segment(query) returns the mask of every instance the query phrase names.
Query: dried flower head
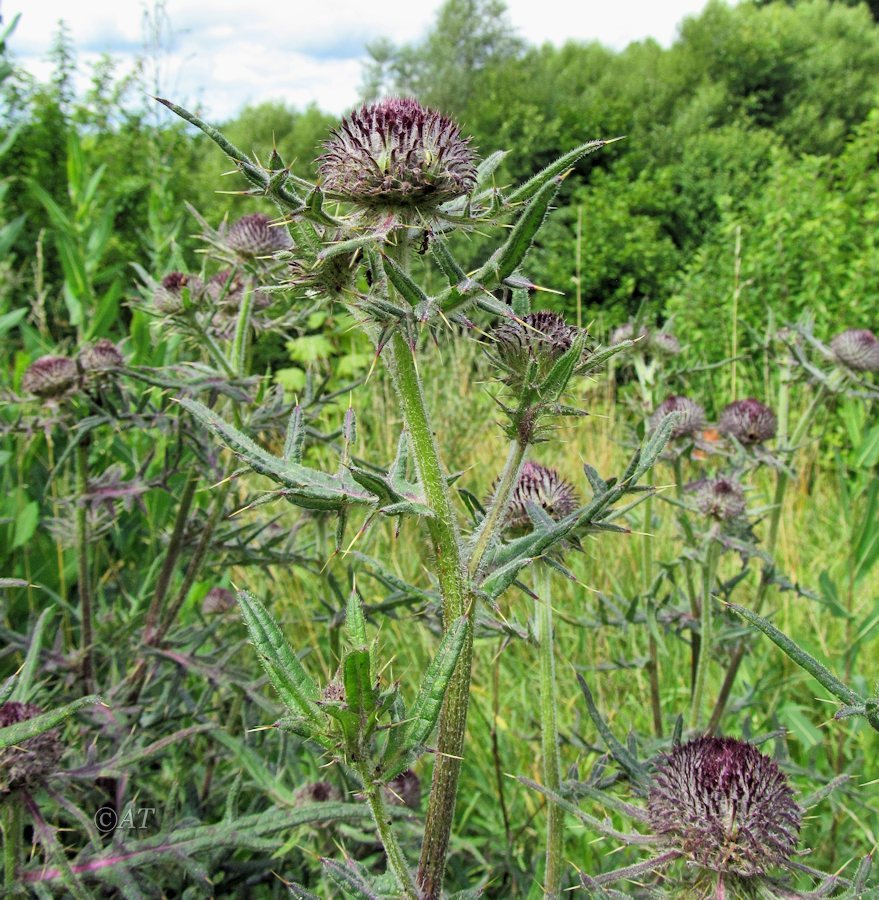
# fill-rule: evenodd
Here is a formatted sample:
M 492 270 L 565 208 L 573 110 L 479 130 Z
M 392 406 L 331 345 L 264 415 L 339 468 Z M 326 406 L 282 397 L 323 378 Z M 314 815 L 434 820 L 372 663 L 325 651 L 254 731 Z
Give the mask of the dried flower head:
M 0 750 L 0 797 L 18 789 L 34 786 L 44 782 L 49 774 L 55 770 L 63 750 L 57 729 L 49 729 L 43 733 Z M 44 711 L 34 704 L 10 701 L 0 705 L 0 729 L 34 718 Z
M 702 514 L 723 521 L 727 521 L 741 517 L 746 512 L 746 504 L 744 490 L 739 482 L 731 478 L 721 476 L 716 478 L 706 479 L 701 479 L 688 485 L 687 489 L 694 492 L 696 505 Z
M 384 792 L 387 801 L 393 805 L 402 805 L 412 809 L 420 808 L 422 794 L 421 779 L 412 769 L 406 769 L 387 784 Z
M 839 361 L 855 371 L 879 371 L 879 340 L 869 329 L 849 329 L 835 336 L 832 340 L 830 346 Z
M 772 868 L 787 863 L 796 850 L 802 813 L 785 776 L 774 761 L 761 753 L 751 744 L 731 738 L 701 737 L 677 747 L 662 759 L 653 778 L 648 799 L 648 816 L 653 830 L 669 847 L 679 849 L 693 864 L 709 870 L 745 878 L 762 875 Z
M 236 607 L 236 601 L 235 596 L 230 590 L 220 587 L 213 587 L 205 596 L 202 602 L 201 610 L 203 615 L 207 615 L 222 614 Z
M 454 121 L 410 98 L 387 98 L 352 112 L 330 136 L 318 161 L 320 174 L 326 191 L 363 205 L 431 208 L 469 192 L 475 184 L 476 172 L 474 152 Z
M 190 296 L 194 298 L 203 291 L 203 284 L 199 278 L 174 271 L 164 277 L 160 283 L 155 286 L 153 293 L 153 304 L 158 311 L 170 315 L 178 313 L 184 308 L 184 291 L 188 291 Z
M 222 238 L 227 247 L 243 257 L 255 257 L 268 256 L 276 252 L 290 248 L 292 242 L 284 227 L 272 225 L 269 217 L 261 213 L 255 213 L 241 218 L 226 231 Z
M 574 511 L 577 507 L 577 498 L 573 487 L 559 475 L 556 470 L 529 461 L 523 465 L 516 488 L 514 490 L 507 513 L 506 528 L 512 532 L 527 531 L 533 526 L 528 511 L 528 504 L 535 504 L 555 520 L 560 520 Z
M 44 399 L 61 397 L 71 392 L 79 381 L 79 372 L 76 362 L 68 357 L 48 355 L 39 358 L 32 363 L 23 375 L 22 382 L 23 390 Z
M 673 413 L 679 413 L 678 421 L 671 433 L 671 439 L 694 435 L 705 427 L 706 419 L 704 409 L 700 404 L 686 397 L 673 395 L 665 399 L 651 415 L 648 421 L 648 427 L 651 432 L 656 430 L 667 416 Z
M 493 329 L 491 336 L 494 340 L 496 359 L 505 372 L 505 380 L 513 387 L 520 386 L 532 362 L 536 363 L 535 379 L 542 381 L 560 357 L 570 349 L 579 331 L 576 327 L 571 326 L 557 313 L 543 311 L 527 315 L 520 320 L 507 320 Z
M 99 375 L 108 371 L 124 365 L 124 358 L 115 344 L 108 339 L 102 338 L 94 344 L 86 346 L 79 354 L 79 364 L 85 374 Z
M 733 437 L 743 444 L 756 444 L 764 442 L 776 436 L 777 420 L 774 412 L 755 398 L 747 398 L 730 403 L 722 411 L 719 422 L 720 431 Z

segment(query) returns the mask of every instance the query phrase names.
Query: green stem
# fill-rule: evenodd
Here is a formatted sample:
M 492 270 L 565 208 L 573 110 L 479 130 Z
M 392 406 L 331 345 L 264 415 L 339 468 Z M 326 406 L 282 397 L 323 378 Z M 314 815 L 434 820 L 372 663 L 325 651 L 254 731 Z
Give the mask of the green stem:
M 84 436 L 78 443 L 76 449 L 76 506 L 75 525 L 78 583 L 78 592 L 81 620 L 80 643 L 82 657 L 81 670 L 86 693 L 94 693 L 92 605 L 91 587 L 89 579 L 87 502 L 86 497 L 88 493 L 88 437 Z
M 240 307 L 233 339 L 231 354 L 232 366 L 236 374 L 240 376 L 246 374 L 248 369 L 251 332 L 251 322 L 254 303 L 254 290 L 245 290 Z
M 712 592 L 721 545 L 713 535 L 709 540 L 706 559 L 703 569 L 703 585 L 700 628 L 701 648 L 692 698 L 690 721 L 691 730 L 698 731 L 701 718 L 701 707 L 710 659 L 712 635 Z
M 389 347 L 389 365 L 412 448 L 417 471 L 427 504 L 433 514 L 428 526 L 436 555 L 436 572 L 443 600 L 443 627 L 445 633 L 457 619 L 466 614 L 469 620 L 464 646 L 446 692 L 440 717 L 436 757 L 417 880 L 424 900 L 440 896 L 452 824 L 465 735 L 470 686 L 472 653 L 472 605 L 462 559 L 459 532 L 425 403 L 413 352 L 398 329 L 392 336 Z
M 474 536 L 468 567 L 470 576 L 474 578 L 478 574 L 486 552 L 496 537 L 502 523 L 512 495 L 518 482 L 527 447 L 526 443 L 516 440 L 511 442 L 505 464 L 487 512 Z
M 557 794 L 561 786 L 561 767 L 558 732 L 558 706 L 555 671 L 551 582 L 551 571 L 548 565 L 538 564 L 537 569 L 539 586 L 536 613 L 536 631 L 540 664 L 540 699 L 541 731 L 544 786 Z M 564 847 L 564 810 L 555 803 L 547 802 L 546 859 L 544 882 L 544 896 L 556 898 L 561 897 L 562 862 Z
M 683 563 L 688 597 L 692 617 L 694 621 L 699 617 L 699 605 L 693 577 L 691 558 L 684 556 Z M 701 647 L 700 635 L 694 630 L 691 639 L 691 655 L 690 678 L 691 698 L 695 683 Z M 678 518 L 683 531 L 687 547 L 695 547 L 696 543 L 694 532 L 686 512 L 682 512 Z M 674 467 L 676 483 L 676 495 L 679 500 L 683 500 L 684 496 L 683 470 L 681 457 L 676 455 L 674 459 Z
M 391 821 L 386 809 L 381 786 L 374 783 L 363 766 L 357 766 L 357 773 L 364 787 L 364 791 L 372 813 L 386 856 L 388 867 L 393 873 L 401 891 L 400 896 L 412 900 L 417 900 L 419 894 L 402 851 L 391 826 Z
M 12 893 L 16 883 L 16 872 L 20 861 L 22 840 L 21 805 L 18 797 L 14 794 L 0 802 L 0 811 L 2 815 L 0 819 L 3 835 L 4 887 L 4 893 Z
M 642 530 L 641 555 L 642 594 L 645 603 L 649 600 L 653 579 L 653 497 L 651 492 L 644 503 L 644 513 Z M 652 630 L 648 626 L 649 672 L 649 678 L 653 724 L 656 735 L 661 738 L 663 734 L 662 713 L 659 678 L 658 644 Z M 654 471 L 651 467 L 647 477 L 647 483 L 652 489 L 654 482 Z

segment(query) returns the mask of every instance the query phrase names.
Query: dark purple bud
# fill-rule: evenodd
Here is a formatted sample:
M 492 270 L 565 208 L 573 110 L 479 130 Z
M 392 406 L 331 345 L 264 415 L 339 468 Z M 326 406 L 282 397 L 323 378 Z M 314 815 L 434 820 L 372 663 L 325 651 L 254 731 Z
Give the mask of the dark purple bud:
M 327 781 L 319 781 L 311 783 L 305 784 L 296 791 L 294 796 L 297 802 L 301 805 L 307 805 L 315 803 L 327 803 L 340 801 L 342 797 L 340 790 L 334 785 Z
M 18 789 L 36 786 L 45 782 L 49 774 L 55 770 L 63 752 L 58 729 L 49 729 L 43 733 L 0 750 L 0 797 Z M 0 729 L 29 720 L 41 714 L 43 710 L 32 704 L 12 701 L 0 704 Z
M 570 349 L 580 329 L 568 325 L 562 316 L 552 312 L 544 311 L 527 315 L 522 320 L 507 320 L 493 329 L 490 336 L 494 339 L 496 359 L 506 373 L 505 381 L 514 387 L 520 386 L 533 360 L 536 364 L 535 378 L 538 382 L 543 380 L 560 357 Z
M 879 371 L 879 340 L 869 329 L 850 329 L 835 336 L 831 342 L 831 348 L 839 361 L 855 371 Z
M 577 498 L 573 487 L 559 475 L 556 470 L 530 461 L 523 465 L 516 488 L 515 488 L 507 511 L 506 528 L 512 532 L 529 531 L 533 525 L 527 509 L 528 504 L 535 504 L 555 520 L 563 519 L 577 508 Z
M 701 479 L 686 486 L 688 490 L 694 492 L 696 505 L 703 515 L 724 521 L 740 518 L 746 511 L 746 504 L 744 490 L 741 484 L 736 480 L 722 476 L 717 478 Z
M 680 417 L 671 434 L 671 439 L 694 435 L 705 427 L 706 421 L 704 409 L 700 404 L 684 396 L 670 396 L 664 400 L 650 416 L 648 422 L 649 431 L 654 432 L 670 413 L 678 413 Z
M 105 338 L 91 345 L 86 346 L 79 355 L 79 365 L 86 374 L 99 375 L 113 369 L 119 368 L 124 365 L 124 358 L 119 350 L 113 342 Z
M 626 340 L 633 340 L 640 339 L 640 346 L 643 348 L 649 335 L 648 331 L 643 325 L 639 327 L 637 334 L 633 322 L 627 322 L 614 329 L 610 338 L 610 344 L 614 345 Z
M 726 406 L 721 414 L 718 427 L 721 432 L 731 436 L 743 444 L 756 444 L 765 442 L 776 436 L 777 420 L 774 412 L 753 397 L 733 402 Z
M 386 207 L 410 207 L 431 208 L 468 193 L 474 186 L 476 177 L 475 154 L 455 123 L 439 113 L 421 106 L 416 100 L 408 98 L 388 98 L 353 111 L 332 134 L 318 160 L 324 190 L 363 205 Z
M 201 608 L 202 614 L 207 615 L 222 614 L 236 607 L 236 603 L 235 596 L 230 590 L 220 587 L 214 587 L 204 597 Z
M 43 399 L 57 398 L 68 394 L 77 386 L 79 379 L 79 372 L 75 361 L 67 357 L 48 355 L 35 360 L 26 371 L 22 379 L 22 389 Z
M 244 257 L 259 257 L 272 255 L 276 252 L 290 248 L 292 243 L 284 225 L 273 226 L 269 217 L 261 213 L 255 213 L 241 218 L 222 235 L 223 240 L 227 247 Z
M 421 802 L 422 790 L 420 777 L 412 769 L 408 769 L 398 775 L 385 786 L 384 793 L 388 802 L 394 805 L 402 805 L 412 809 L 419 809 Z
M 178 313 L 183 309 L 183 298 L 184 290 L 188 291 L 193 298 L 200 294 L 204 286 L 199 278 L 179 272 L 171 272 L 155 287 L 153 294 L 153 303 L 156 309 L 160 312 L 171 315 Z
M 774 761 L 761 753 L 751 744 L 730 738 L 700 737 L 676 748 L 660 760 L 649 791 L 648 814 L 652 830 L 668 847 L 681 851 L 690 863 L 711 871 L 746 878 L 762 875 L 792 859 L 798 842 L 801 813 L 785 776 Z

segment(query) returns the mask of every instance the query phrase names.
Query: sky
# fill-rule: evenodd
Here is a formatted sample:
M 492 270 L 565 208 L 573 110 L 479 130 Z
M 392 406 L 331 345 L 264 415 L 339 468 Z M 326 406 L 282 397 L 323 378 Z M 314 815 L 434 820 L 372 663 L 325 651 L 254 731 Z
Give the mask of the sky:
M 157 93 L 188 107 L 198 104 L 205 115 L 218 121 L 230 117 L 246 103 L 279 100 L 301 109 L 312 101 L 325 111 L 341 115 L 357 103 L 367 42 L 383 36 L 402 44 L 420 39 L 430 27 L 442 0 L 380 0 L 324 0 L 320 2 L 249 0 L 164 0 L 160 45 L 162 50 L 149 56 L 148 82 Z M 145 27 L 145 14 L 155 23 L 156 4 L 129 0 L 82 0 L 72 5 L 67 0 L 0 0 L 3 22 L 8 24 L 19 11 L 23 15 L 8 44 L 17 63 L 42 80 L 52 71 L 46 56 L 61 18 L 68 26 L 83 70 L 107 52 L 119 61 L 119 73 L 127 71 L 149 43 L 144 35 L 156 31 Z M 596 40 L 616 50 L 651 36 L 668 47 L 684 17 L 701 11 L 707 0 L 507 0 L 510 21 L 521 37 L 533 44 Z M 381 12 L 364 22 L 366 10 Z

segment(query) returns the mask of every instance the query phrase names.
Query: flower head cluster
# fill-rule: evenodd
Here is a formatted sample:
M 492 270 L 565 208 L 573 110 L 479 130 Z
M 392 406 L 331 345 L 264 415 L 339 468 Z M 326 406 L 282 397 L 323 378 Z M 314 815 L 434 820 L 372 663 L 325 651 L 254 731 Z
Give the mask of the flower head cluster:
M 77 385 L 79 381 L 79 370 L 75 360 L 64 356 L 48 355 L 39 358 L 32 363 L 26 371 L 22 379 L 22 389 L 42 399 L 56 399 L 69 394 Z
M 760 444 L 774 437 L 777 429 L 777 420 L 774 412 L 755 398 L 747 398 L 730 403 L 722 411 L 719 422 L 719 430 L 725 434 L 733 437 L 742 444 Z
M 830 346 L 837 359 L 851 369 L 857 371 L 879 371 L 879 340 L 869 329 L 849 329 L 835 336 L 832 340 Z
M 494 340 L 496 358 L 505 373 L 505 380 L 514 388 L 521 386 L 533 362 L 535 366 L 534 376 L 538 382 L 543 380 L 561 356 L 570 349 L 580 330 L 567 324 L 562 316 L 554 312 L 544 311 L 530 314 L 521 319 L 507 320 L 495 328 L 491 335 Z
M 388 98 L 353 111 L 330 136 L 318 161 L 320 174 L 326 191 L 365 206 L 433 208 L 447 201 L 468 193 L 476 183 L 475 154 L 455 122 L 409 98 Z
M 673 413 L 679 414 L 679 419 L 671 433 L 671 439 L 695 435 L 704 427 L 706 422 L 705 411 L 701 405 L 687 397 L 674 395 L 665 399 L 650 416 L 648 426 L 650 431 L 655 431 L 667 416 Z
M 669 848 L 678 849 L 692 863 L 702 868 L 745 878 L 766 874 L 769 870 L 790 860 L 798 841 L 801 813 L 786 778 L 772 759 L 762 754 L 752 744 L 729 738 L 701 737 L 677 747 L 661 761 L 653 778 L 648 799 L 648 817 L 653 830 Z
M 45 781 L 47 776 L 55 769 L 62 754 L 62 747 L 57 729 L 50 729 L 42 733 L 0 750 L 0 797 L 13 791 L 37 785 Z M 0 729 L 26 721 L 42 714 L 43 710 L 33 704 L 12 701 L 0 704 Z
M 744 490 L 740 482 L 728 477 L 720 476 L 715 478 L 701 479 L 688 485 L 688 489 L 694 492 L 696 505 L 703 515 L 722 521 L 727 521 L 739 518 L 746 512 L 746 504 Z
M 223 236 L 223 241 L 227 247 L 241 256 L 252 258 L 271 255 L 276 252 L 290 248 L 291 242 L 289 235 L 283 227 L 273 226 L 269 217 L 261 213 L 255 213 L 241 218 L 228 229 Z
M 512 532 L 522 532 L 531 528 L 532 521 L 527 510 L 530 503 L 540 508 L 554 520 L 560 520 L 574 511 L 577 507 L 577 498 L 573 487 L 559 475 L 556 470 L 530 461 L 523 465 L 516 488 L 513 493 L 507 512 L 506 528 Z

